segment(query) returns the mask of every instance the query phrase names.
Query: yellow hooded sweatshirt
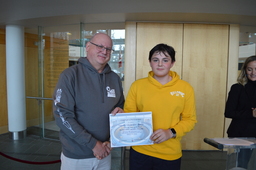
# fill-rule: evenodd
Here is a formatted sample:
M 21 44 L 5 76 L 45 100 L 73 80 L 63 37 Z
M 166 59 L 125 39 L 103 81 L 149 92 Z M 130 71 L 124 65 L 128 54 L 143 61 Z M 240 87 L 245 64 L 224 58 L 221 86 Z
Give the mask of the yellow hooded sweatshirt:
M 153 126 L 153 131 L 160 129 L 165 129 L 174 128 L 176 132 L 176 138 L 172 138 L 165 141 L 159 144 L 147 145 L 133 146 L 132 148 L 138 152 L 143 154 L 162 159 L 167 160 L 174 160 L 179 159 L 182 155 L 182 150 L 180 140 L 185 134 L 193 129 L 197 121 L 196 118 L 196 111 L 194 91 L 191 85 L 185 81 L 181 80 L 176 72 L 170 71 L 169 74 L 173 79 L 165 85 L 160 84 L 157 80 L 153 78 L 154 73 L 151 70 L 148 74 L 148 77 L 140 79 L 134 82 L 131 86 L 125 101 L 124 112 L 143 112 L 150 111 L 152 112 Z

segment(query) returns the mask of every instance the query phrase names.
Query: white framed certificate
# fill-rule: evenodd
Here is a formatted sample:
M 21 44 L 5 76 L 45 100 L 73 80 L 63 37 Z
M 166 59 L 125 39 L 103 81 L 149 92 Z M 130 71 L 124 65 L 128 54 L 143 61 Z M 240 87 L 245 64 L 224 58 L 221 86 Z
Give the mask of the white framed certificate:
M 110 125 L 110 135 L 111 147 L 133 146 L 138 145 L 149 145 L 154 143 L 150 140 L 150 136 L 151 136 L 153 132 L 152 119 L 152 112 L 134 112 L 132 113 L 119 113 L 115 115 L 115 116 L 111 114 L 109 115 Z

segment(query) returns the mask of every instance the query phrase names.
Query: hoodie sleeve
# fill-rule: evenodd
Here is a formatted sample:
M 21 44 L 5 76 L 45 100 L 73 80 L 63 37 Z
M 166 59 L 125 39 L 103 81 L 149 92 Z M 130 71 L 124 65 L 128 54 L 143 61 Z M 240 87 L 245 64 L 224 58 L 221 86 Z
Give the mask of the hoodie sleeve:
M 93 149 L 96 144 L 97 140 L 90 134 L 80 125 L 76 119 L 77 118 L 75 112 L 75 99 L 74 78 L 75 78 L 70 72 L 64 71 L 60 76 L 59 80 L 55 89 L 53 97 L 54 100 L 53 105 L 53 110 L 56 123 L 62 132 L 70 138 L 77 142 L 79 145 L 83 145 Z
M 177 133 L 177 137 L 182 137 L 192 130 L 197 122 L 196 113 L 195 95 L 194 92 L 193 88 L 189 85 L 187 85 L 186 99 L 185 100 L 183 112 L 181 114 L 181 118 L 180 122 L 173 128 L 175 129 Z

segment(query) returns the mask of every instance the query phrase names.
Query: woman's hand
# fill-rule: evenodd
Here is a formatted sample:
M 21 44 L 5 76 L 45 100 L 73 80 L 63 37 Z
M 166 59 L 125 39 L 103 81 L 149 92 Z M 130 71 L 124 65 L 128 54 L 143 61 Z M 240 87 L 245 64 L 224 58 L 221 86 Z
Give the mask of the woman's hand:
M 254 118 L 255 117 L 256 119 L 256 108 L 252 108 L 252 113 Z
M 153 142 L 154 140 L 154 143 L 161 143 L 173 137 L 173 136 L 172 132 L 168 129 L 159 129 L 155 131 L 154 131 L 150 138 Z

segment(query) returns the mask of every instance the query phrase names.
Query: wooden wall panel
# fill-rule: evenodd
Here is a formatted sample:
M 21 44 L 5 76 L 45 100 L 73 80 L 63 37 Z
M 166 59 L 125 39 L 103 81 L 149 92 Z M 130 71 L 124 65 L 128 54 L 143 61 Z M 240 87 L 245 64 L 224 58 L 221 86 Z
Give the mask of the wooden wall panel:
M 43 86 L 44 98 L 52 98 L 53 91 L 58 80 L 59 75 L 64 69 L 68 67 L 69 61 L 69 49 L 68 41 L 66 40 L 57 39 L 48 37 L 44 37 L 45 41 L 45 44 L 43 52 L 44 64 L 43 63 L 44 69 L 44 75 Z M 35 97 L 43 97 L 39 92 L 39 77 L 40 79 L 39 70 L 38 47 L 36 44 L 38 38 L 37 35 L 30 34 L 26 34 L 26 55 L 25 53 L 26 59 L 26 96 Z M 42 111 L 42 107 L 44 104 L 44 123 L 54 120 L 52 112 L 52 100 L 47 100 L 27 99 L 26 103 L 27 109 L 27 127 L 37 125 L 41 123 Z
M 0 83 L 0 121 L 0 134 L 8 131 L 8 120 L 7 103 L 7 97 L 6 80 L 6 53 L 5 36 L 5 31 L 4 29 L 0 29 L 0 78 L 1 76 Z
M 0 134 L 8 131 L 8 120 L 7 103 L 7 97 L 6 80 L 6 48 L 5 44 L 0 44 L 0 78 L 1 76 L 0 83 L 0 119 Z M 3 36 L 0 36 L 0 40 L 2 38 Z M 1 35 L 1 31 L 0 34 Z
M 0 29 L 0 44 L 5 44 L 5 30 L 4 29 Z
M 38 97 L 38 51 L 37 47 L 35 48 L 30 47 L 26 47 L 25 50 L 25 69 L 26 89 L 26 96 L 31 97 Z M 31 99 L 27 98 L 26 101 L 26 107 L 27 121 L 27 125 L 28 127 L 36 125 L 40 124 L 39 123 L 39 109 L 40 101 L 39 101 L 35 99 Z
M 5 44 L 5 30 L 4 29 L 0 29 L 0 44 Z
M 197 24 L 183 24 L 178 24 L 174 27 L 175 24 L 160 23 L 136 23 L 137 28 L 136 32 L 137 44 L 135 48 L 136 52 L 136 68 L 135 74 L 137 79 L 147 76 L 148 71 L 151 70 L 148 63 L 148 53 L 151 48 L 158 43 L 166 43 L 173 46 L 177 52 L 177 62 L 174 70 L 178 72 L 184 80 L 189 82 L 194 87 L 196 96 L 197 114 L 198 122 L 196 125 L 194 130 L 189 133 L 183 138 L 182 143 L 183 149 L 188 150 L 213 150 L 216 149 L 202 141 L 206 137 L 211 138 L 216 137 L 224 137 L 224 111 L 227 89 L 226 91 L 227 81 L 229 81 L 227 73 L 231 65 L 234 66 L 235 60 L 232 64 L 228 63 L 230 59 L 229 54 L 231 46 L 234 51 L 238 50 L 238 46 L 232 45 L 229 44 L 230 38 L 229 25 Z M 126 58 L 126 64 L 128 61 L 133 62 Z M 173 28 L 172 32 L 169 28 Z M 132 70 L 129 71 L 133 74 Z M 174 40 L 174 42 L 169 41 Z
M 183 59 L 183 79 L 191 84 L 194 88 L 196 97 L 197 115 L 198 122 L 195 127 L 196 128 L 182 139 L 183 149 L 204 150 L 213 149 L 213 147 L 203 142 L 204 137 L 212 138 L 217 137 L 223 137 L 224 121 L 224 112 L 226 92 L 228 52 L 229 44 L 229 25 L 218 25 L 196 24 L 184 24 L 184 36 Z
M 227 78 L 228 76 L 227 83 L 226 98 L 227 100 L 228 93 L 230 90 L 231 85 L 237 82 L 237 78 L 239 74 L 238 67 L 239 49 L 239 36 L 240 34 L 239 25 L 233 24 L 230 25 L 229 40 L 229 50 L 228 69 L 228 73 Z M 232 119 L 225 118 L 225 124 L 224 133 L 224 137 L 227 137 L 227 128 L 229 127 L 231 120 Z
M 183 28 L 183 24 L 178 24 L 158 23 L 137 23 L 137 45 L 136 72 L 136 79 L 142 78 L 148 76 L 148 73 L 151 69 L 150 65 L 148 60 L 149 52 L 154 46 L 160 43 L 164 43 L 169 45 L 173 47 L 175 49 L 176 53 L 176 62 L 172 70 L 176 71 L 179 74 L 181 74 L 182 54 L 182 40 Z
M 46 47 L 44 51 L 44 97 L 46 98 L 50 98 L 54 97 L 52 95 L 60 74 L 63 70 L 69 67 L 69 41 L 65 40 L 54 38 L 45 37 L 45 41 Z M 45 104 L 44 110 L 45 114 L 45 118 L 46 122 L 54 120 L 53 118 L 52 109 L 52 101 L 48 100 L 45 100 L 44 104 Z
M 124 95 L 126 96 L 130 87 L 130 86 L 136 79 L 136 62 L 135 64 L 136 58 L 136 48 L 137 50 L 136 43 L 136 38 L 137 34 L 136 29 L 136 22 L 127 22 L 125 26 L 125 59 L 124 76 L 125 74 L 124 81 Z
M 34 34 L 25 33 L 25 82 L 26 84 L 25 89 L 25 93 L 27 97 L 38 97 L 38 78 L 39 80 L 38 73 L 38 48 L 37 44 L 38 40 L 38 35 Z M 40 101 L 39 101 L 35 99 L 31 99 L 27 98 L 26 101 L 26 109 L 27 123 L 27 127 L 33 126 L 39 124 L 40 115 L 39 114 L 39 109 Z
M 25 47 L 33 48 L 38 49 L 37 43 L 38 45 L 37 41 L 38 43 L 38 35 L 35 34 L 25 33 Z

